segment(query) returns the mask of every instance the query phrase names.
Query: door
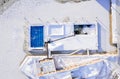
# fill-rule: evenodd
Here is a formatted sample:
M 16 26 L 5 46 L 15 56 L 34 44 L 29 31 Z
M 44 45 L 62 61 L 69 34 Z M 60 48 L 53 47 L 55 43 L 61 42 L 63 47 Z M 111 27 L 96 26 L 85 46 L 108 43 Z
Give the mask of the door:
M 31 26 L 30 31 L 30 35 L 31 47 L 43 47 L 44 45 L 44 33 L 43 26 Z

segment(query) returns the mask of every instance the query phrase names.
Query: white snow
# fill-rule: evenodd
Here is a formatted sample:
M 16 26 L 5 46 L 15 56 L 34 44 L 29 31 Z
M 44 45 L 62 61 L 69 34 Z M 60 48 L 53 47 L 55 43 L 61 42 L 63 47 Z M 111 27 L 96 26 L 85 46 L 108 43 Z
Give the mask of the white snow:
M 52 0 L 20 0 L 18 1 L 17 1 L 10 7 L 1 15 L 0 16 L 0 49 L 0 77 L 1 75 L 0 79 L 27 79 L 21 72 L 19 69 L 20 63 L 25 56 L 26 55 L 24 51 L 23 52 L 24 34 L 23 26 L 25 25 L 25 21 L 24 18 L 28 18 L 27 19 L 30 24 L 43 23 L 45 24 L 46 21 L 50 21 L 49 22 L 53 21 L 53 18 L 55 18 L 59 21 L 60 20 L 61 22 L 64 18 L 65 17 L 70 17 L 70 20 L 74 22 L 75 21 L 79 21 L 79 17 L 86 17 L 82 19 L 85 21 L 90 21 L 95 20 L 91 17 L 96 17 L 100 19 L 100 25 L 104 26 L 101 28 L 103 31 L 101 36 L 102 36 L 101 42 L 102 44 L 102 48 L 107 51 L 114 50 L 114 47 L 110 46 L 109 41 L 109 31 L 106 31 L 103 27 L 107 28 L 108 30 L 109 26 L 109 18 L 108 11 L 98 2 L 93 0 L 93 1 L 84 2 L 78 3 L 71 3 L 61 4 L 57 3 Z M 105 3 L 109 3 L 109 0 L 100 0 L 107 5 L 107 6 L 110 5 Z M 37 18 L 41 18 L 43 22 L 42 22 Z

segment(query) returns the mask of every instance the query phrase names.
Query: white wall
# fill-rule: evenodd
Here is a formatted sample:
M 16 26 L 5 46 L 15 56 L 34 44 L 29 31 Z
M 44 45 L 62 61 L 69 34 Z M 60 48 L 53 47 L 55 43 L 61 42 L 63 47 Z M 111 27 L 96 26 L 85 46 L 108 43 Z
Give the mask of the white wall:
M 65 23 L 65 24 L 63 24 L 63 31 L 62 31 L 62 29 L 57 28 L 58 29 L 58 31 L 57 30 L 55 34 L 57 34 L 60 31 L 60 33 L 63 32 L 63 34 L 62 35 L 53 35 L 51 36 L 51 34 L 50 33 L 47 33 L 48 35 L 47 35 L 47 38 L 50 38 L 51 41 L 53 40 L 53 41 L 57 39 L 64 38 L 64 37 L 67 37 L 68 38 L 62 39 L 62 40 L 56 41 L 52 43 L 49 45 L 49 49 L 55 51 L 56 50 L 56 51 L 60 51 L 60 50 L 76 50 L 79 49 L 79 50 L 86 50 L 86 49 L 90 49 L 90 50 L 98 50 L 98 27 L 96 22 L 91 22 L 90 24 L 93 24 L 93 26 L 94 28 L 91 28 L 92 30 L 88 29 L 93 32 L 94 34 L 87 34 L 86 36 L 85 34 L 74 35 L 74 24 L 73 23 Z M 48 26 L 50 31 L 51 30 L 51 27 L 53 30 L 54 28 L 56 28 L 56 27 L 54 27 L 52 28 L 52 24 L 50 26 Z M 78 23 L 82 25 L 83 24 L 84 25 L 84 24 L 89 24 L 89 23 Z M 60 25 L 55 23 L 54 25 Z M 92 31 L 94 29 L 94 31 Z M 46 34 L 46 33 L 45 33 Z
M 42 23 L 46 24 L 47 21 L 51 22 L 55 21 L 51 18 L 56 18 L 57 21 L 61 20 L 61 22 L 64 18 L 65 17 L 69 17 L 70 19 L 70 21 L 75 21 L 79 19 L 79 18 L 83 17 L 83 20 L 88 22 L 90 21 L 94 21 L 96 16 L 98 21 L 99 26 L 101 29 L 100 34 L 101 32 L 100 39 L 102 41 L 98 42 L 102 44 L 101 45 L 99 48 L 101 48 L 101 50 L 111 51 L 115 49 L 114 47 L 110 46 L 109 41 L 109 12 L 108 14 L 109 8 L 109 0 L 100 0 L 92 1 L 77 3 L 69 3 L 63 4 L 57 3 L 51 0 L 19 0 L 8 9 L 1 15 L 0 16 L 0 37 L 1 35 L 0 44 L 1 49 L 0 51 L 1 55 L 0 56 L 0 73 L 1 79 L 26 79 L 24 75 L 19 71 L 19 67 L 20 63 L 24 57 L 25 56 L 25 52 L 23 51 L 24 33 L 23 26 L 25 25 L 25 21 L 24 18 L 25 16 L 30 23 L 31 24 Z M 37 18 L 41 18 L 42 22 Z
M 117 23 L 117 33 L 118 37 L 117 40 L 118 38 L 117 42 L 119 43 L 120 46 L 120 1 L 118 0 L 116 0 L 117 8 L 116 6 L 116 11 Z
M 116 11 L 117 17 L 117 42 L 119 47 L 118 48 L 119 56 L 120 54 L 120 1 L 118 0 L 116 1 L 117 5 Z M 119 59 L 120 61 L 120 58 Z M 120 62 L 119 63 L 120 65 Z
M 113 44 L 117 43 L 117 20 L 116 7 L 117 9 L 116 1 L 118 0 L 112 0 L 112 4 L 111 8 L 112 14 L 112 43 L 115 43 Z
M 118 43 L 119 47 L 120 45 L 120 1 L 118 0 L 112 0 L 113 4 L 112 5 L 112 19 L 113 17 L 112 22 L 112 26 L 113 28 L 112 27 L 113 37 L 113 43 Z
M 99 0 L 93 1 L 95 0 L 85 2 L 77 3 L 69 3 L 63 4 L 50 1 L 50 2 L 46 0 L 46 4 L 42 5 L 42 3 L 40 7 L 40 3 L 39 3 L 35 5 L 31 4 L 31 7 L 29 8 L 27 8 L 30 13 L 28 14 L 27 12 L 26 15 L 27 18 L 31 24 L 34 23 L 38 23 L 38 22 L 42 24 L 47 25 L 49 23 L 58 21 L 56 22 L 64 22 L 62 21 L 66 18 L 69 18 L 69 21 L 72 22 L 78 22 L 78 23 L 82 21 L 84 22 L 88 22 L 89 23 L 94 21 L 97 20 L 99 29 L 100 29 L 99 34 L 99 51 L 112 51 L 116 49 L 114 47 L 110 45 L 110 41 L 109 39 L 110 35 L 109 30 L 110 32 L 109 26 L 110 28 L 109 23 L 109 15 L 110 5 L 110 1 L 108 0 L 102 1 L 104 0 Z M 35 6 L 36 7 L 35 9 L 31 9 Z M 26 5 L 30 6 L 27 4 L 26 4 Z
M 90 1 L 78 3 L 68 3 L 64 4 L 56 3 L 51 1 L 50 3 L 47 3 L 43 5 L 35 7 L 37 8 L 33 10 L 32 10 L 34 14 L 33 16 L 32 13 L 32 12 L 25 17 L 34 17 L 38 18 L 39 17 L 46 25 L 46 22 L 56 22 L 52 19 L 55 18 L 57 22 L 62 22 L 65 17 L 69 17 L 71 22 L 75 22 L 78 21 L 76 22 L 83 21 L 88 22 L 95 21 L 96 16 L 97 17 L 98 27 L 101 29 L 99 33 L 100 33 L 99 38 L 99 47 L 100 51 L 102 50 L 107 51 L 111 51 L 115 49 L 115 48 L 111 46 L 109 42 L 110 42 L 109 37 L 110 37 L 109 28 L 109 14 L 110 4 L 109 0 L 104 0 L 106 1 L 100 0 L 93 1 L 95 0 L 91 1 Z M 33 20 L 29 21 L 32 22 L 32 21 Z M 39 12 L 40 10 L 40 14 Z

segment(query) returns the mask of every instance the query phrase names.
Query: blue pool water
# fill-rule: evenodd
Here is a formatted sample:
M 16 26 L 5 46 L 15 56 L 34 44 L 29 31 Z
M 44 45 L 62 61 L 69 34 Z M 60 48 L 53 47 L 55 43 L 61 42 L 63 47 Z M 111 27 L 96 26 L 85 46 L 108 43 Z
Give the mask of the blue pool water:
M 30 31 L 30 39 L 31 47 L 43 47 L 44 45 L 44 37 L 43 30 L 43 26 L 31 26 Z

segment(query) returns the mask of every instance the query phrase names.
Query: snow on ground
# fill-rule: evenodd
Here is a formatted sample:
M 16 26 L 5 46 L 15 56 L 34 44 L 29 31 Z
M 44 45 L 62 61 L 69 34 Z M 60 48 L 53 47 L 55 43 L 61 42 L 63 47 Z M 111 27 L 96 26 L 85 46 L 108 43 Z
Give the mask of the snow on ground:
M 29 13 L 29 12 L 31 9 L 31 7 L 35 7 L 37 3 L 38 5 L 40 4 L 36 1 L 38 0 L 34 1 L 34 0 L 29 1 L 31 0 L 21 0 L 19 1 L 18 1 L 10 7 L 1 15 L 0 16 L 0 37 L 1 35 L 0 42 L 0 49 L 1 47 L 0 52 L 0 77 L 1 75 L 0 79 L 28 79 L 24 74 L 23 75 L 19 69 L 20 64 L 25 56 L 26 55 L 24 51 L 23 50 L 24 36 L 24 32 L 23 27 L 25 24 L 24 17 L 28 14 L 32 14 L 34 13 Z M 41 1 L 43 3 L 46 1 Z M 38 1 L 40 2 L 39 0 Z
M 15 1 L 17 2 L 10 7 L 1 15 L 0 16 L 0 37 L 1 35 L 0 42 L 0 76 L 1 76 L 0 79 L 27 79 L 21 72 L 19 69 L 20 63 L 25 56 L 26 55 L 24 51 L 23 52 L 24 34 L 23 26 L 25 25 L 25 21 L 24 18 L 27 18 L 30 23 L 37 23 L 41 22 L 38 18 L 42 17 L 44 22 L 45 18 L 46 19 L 50 20 L 51 18 L 49 17 L 64 17 L 67 15 L 74 17 L 74 15 L 72 14 L 75 13 L 76 17 L 80 14 L 75 12 L 74 11 L 76 11 L 80 12 L 80 10 L 76 10 L 76 7 L 82 3 L 76 4 L 74 6 L 68 3 L 65 3 L 69 5 L 66 5 L 62 6 L 63 4 L 54 3 L 53 1 L 54 0 L 22 0 L 18 1 Z M 99 19 L 103 20 L 107 20 L 105 18 L 101 18 L 105 16 L 106 16 L 107 12 L 94 1 L 90 2 L 90 5 L 87 5 L 90 7 L 84 7 L 88 9 L 91 8 L 93 8 L 94 9 L 92 10 L 96 12 L 92 12 L 93 13 L 92 15 L 96 14 L 99 15 L 99 11 L 95 11 L 97 8 L 95 7 L 100 7 L 100 9 L 104 12 L 102 13 L 106 15 L 104 15 Z M 84 11 L 80 13 L 85 16 L 86 15 L 90 12 L 88 11 Z M 93 4 L 91 3 L 95 3 L 94 7 L 91 6 L 89 6 Z M 84 3 L 81 5 L 83 6 L 86 4 Z M 106 24 L 104 24 L 108 26 L 109 24 L 110 23 Z M 46 7 L 48 7 L 51 9 L 47 9 Z M 67 7 L 69 11 L 66 11 Z M 71 8 L 73 11 L 73 12 L 74 13 L 71 12 Z M 107 39 L 105 42 L 109 42 Z M 108 44 L 106 44 L 107 46 L 110 47 Z M 49 6 L 48 3 L 51 3 Z M 86 12 L 86 14 L 83 13 Z M 40 11 L 42 10 L 43 12 Z M 108 23 L 108 18 L 107 21 Z M 44 15 L 44 19 L 43 17 Z M 106 23 L 105 21 L 104 23 Z M 111 49 L 113 49 L 112 47 Z M 54 7 L 53 5 L 54 4 Z M 63 7 L 60 7 L 61 6 Z M 55 8 L 56 7 L 58 8 Z M 47 13 L 44 13 L 45 12 Z M 48 14 L 50 15 L 47 15 Z

